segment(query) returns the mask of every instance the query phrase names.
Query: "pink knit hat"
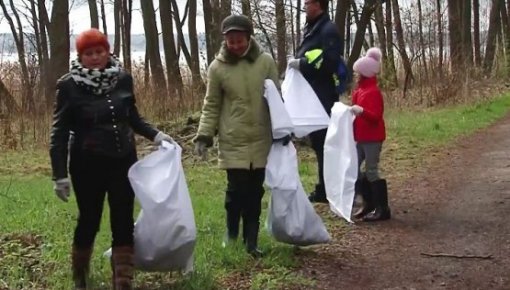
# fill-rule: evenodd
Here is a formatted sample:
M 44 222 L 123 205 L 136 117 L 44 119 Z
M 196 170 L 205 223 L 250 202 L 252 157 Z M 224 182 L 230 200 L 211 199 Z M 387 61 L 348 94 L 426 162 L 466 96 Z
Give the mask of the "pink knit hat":
M 360 58 L 355 62 L 353 66 L 353 70 L 358 73 L 365 77 L 369 78 L 373 77 L 380 72 L 382 54 L 380 49 L 376 47 L 371 47 L 367 52 L 365 56 Z

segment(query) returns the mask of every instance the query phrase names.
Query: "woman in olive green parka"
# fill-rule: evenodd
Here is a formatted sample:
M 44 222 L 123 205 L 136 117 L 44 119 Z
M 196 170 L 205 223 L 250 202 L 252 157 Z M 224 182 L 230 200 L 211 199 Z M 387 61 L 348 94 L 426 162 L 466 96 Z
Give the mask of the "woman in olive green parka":
M 207 89 L 195 143 L 195 153 L 205 158 L 208 147 L 213 146 L 213 137 L 218 133 L 219 167 L 226 170 L 228 183 L 226 192 L 225 207 L 227 215 L 227 242 L 237 239 L 240 219 L 243 218 L 243 240 L 249 253 L 256 257 L 262 256 L 257 247 L 261 201 L 264 191 L 263 186 L 267 157 L 272 143 L 271 126 L 268 107 L 264 97 L 264 80 L 271 79 L 278 86 L 278 75 L 275 62 L 269 54 L 262 51 L 256 40 L 252 38 L 253 28 L 250 20 L 245 15 L 230 15 L 223 20 L 222 27 L 224 41 L 215 59 L 209 66 Z

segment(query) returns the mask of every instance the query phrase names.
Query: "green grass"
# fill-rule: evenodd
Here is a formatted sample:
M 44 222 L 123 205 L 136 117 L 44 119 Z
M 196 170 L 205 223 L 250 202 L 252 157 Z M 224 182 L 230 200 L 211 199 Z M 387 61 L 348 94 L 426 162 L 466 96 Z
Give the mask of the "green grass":
M 74 197 L 66 204 L 56 198 L 52 190 L 52 182 L 46 174 L 42 173 L 31 175 L 14 174 L 0 177 L 0 239 L 4 239 L 6 246 L 0 246 L 0 289 L 28 289 L 32 283 L 46 289 L 71 289 L 69 254 L 76 217 L 76 207 Z M 293 247 L 277 243 L 271 239 L 264 228 L 261 229 L 260 246 L 268 255 L 258 262 L 247 255 L 241 243 L 231 248 L 224 249 L 220 246 L 224 235 L 224 212 L 223 205 L 226 177 L 223 171 L 217 169 L 215 165 L 186 165 L 187 180 L 192 198 L 199 239 L 197 241 L 195 253 L 195 270 L 192 275 L 184 276 L 178 273 L 155 274 L 137 273 L 135 283 L 143 289 L 219 289 L 223 289 L 234 272 L 246 275 L 252 280 L 252 289 L 270 289 L 282 284 L 291 285 L 297 281 L 301 284 L 311 283 L 305 279 L 296 277 L 290 274 L 290 270 L 297 265 L 293 252 Z M 103 216 L 101 230 L 97 237 L 93 259 L 92 276 L 95 283 L 95 289 L 109 289 L 110 269 L 108 260 L 101 255 L 109 247 L 110 237 L 108 208 L 106 206 Z M 9 161 L 26 165 L 26 159 L 13 152 Z M 31 250 L 27 253 L 25 240 L 29 238 L 38 240 L 28 244 Z M 302 170 L 307 176 L 314 176 L 305 165 Z M 265 195 L 262 208 L 267 208 L 269 195 Z M 263 225 L 266 215 L 262 219 Z M 38 263 L 33 263 L 34 258 Z
M 416 147 L 425 148 L 432 146 L 443 145 L 455 138 L 459 136 L 471 133 L 475 130 L 486 126 L 506 114 L 510 105 L 510 96 L 505 95 L 489 103 L 481 103 L 473 105 L 436 109 L 432 111 L 414 112 L 389 112 L 386 117 L 387 130 L 390 138 L 394 138 L 396 143 L 407 143 L 416 144 Z
M 76 205 L 73 197 L 69 203 L 60 202 L 54 195 L 50 178 L 47 152 L 39 150 L 30 152 L 1 152 L 0 160 L 0 289 L 71 289 L 69 253 L 76 216 Z M 247 255 L 240 244 L 223 250 L 221 243 L 224 233 L 224 215 L 223 202 L 226 183 L 225 173 L 211 164 L 187 161 L 185 167 L 197 225 L 198 237 L 195 253 L 195 272 L 186 276 L 177 273 L 156 274 L 136 272 L 136 285 L 141 289 L 239 289 L 240 285 L 251 285 L 251 289 L 292 289 L 292 285 L 313 287 L 313 280 L 294 274 L 293 269 L 301 265 L 293 247 L 274 242 L 262 226 L 259 245 L 268 255 L 257 262 Z M 505 95 L 487 103 L 417 112 L 387 112 L 386 119 L 388 137 L 383 155 L 383 163 L 391 164 L 391 170 L 402 170 L 413 164 L 408 161 L 426 157 L 429 151 L 451 143 L 460 136 L 469 134 L 492 123 L 506 114 L 510 107 L 510 95 Z M 92 274 L 95 284 L 94 289 L 110 289 L 110 264 L 101 254 L 109 248 L 110 238 L 108 211 L 106 206 L 100 232 L 97 237 L 93 259 Z M 315 179 L 316 170 L 313 160 L 302 158 L 300 172 L 305 188 L 310 190 Z M 336 238 L 347 229 L 339 219 L 323 213 L 326 224 Z M 265 195 L 262 208 L 267 208 L 269 194 Z
M 488 102 L 450 107 L 434 108 L 424 111 L 389 111 L 386 115 L 387 139 L 383 146 L 382 161 L 382 168 L 384 175 L 394 178 L 404 177 L 411 173 L 413 168 L 422 165 L 422 161 L 448 145 L 454 145 L 458 138 L 471 134 L 477 130 L 486 127 L 507 114 L 510 108 L 510 95 L 506 94 L 495 98 Z

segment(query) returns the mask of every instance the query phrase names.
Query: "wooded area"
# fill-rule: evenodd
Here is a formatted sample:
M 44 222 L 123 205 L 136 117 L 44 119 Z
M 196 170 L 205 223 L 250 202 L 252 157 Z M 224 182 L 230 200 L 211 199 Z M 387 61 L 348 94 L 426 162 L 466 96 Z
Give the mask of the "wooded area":
M 71 45 L 69 10 L 80 5 L 88 5 L 91 25 L 113 36 L 112 51 L 120 56 L 127 71 L 138 70 L 137 86 L 165 104 L 178 103 L 189 97 L 201 101 L 206 80 L 205 71 L 221 43 L 220 24 L 224 17 L 232 13 L 244 13 L 254 21 L 257 37 L 274 58 L 281 73 L 285 70 L 288 55 L 292 55 L 299 44 L 305 17 L 302 0 L 166 0 L 133 2 L 133 0 L 48 0 L 0 1 L 3 18 L 9 25 L 15 44 L 18 60 L 15 65 L 2 65 L 0 79 L 0 116 L 10 115 L 14 112 L 43 113 L 51 111 L 56 80 L 68 71 Z M 510 0 L 438 0 L 434 1 L 412 0 L 331 0 L 328 12 L 337 25 L 346 44 L 344 54 L 350 66 L 370 46 L 379 46 L 383 53 L 384 65 L 381 84 L 386 88 L 398 88 L 403 90 L 403 98 L 412 87 L 435 84 L 438 78 L 465 79 L 465 74 L 479 79 L 507 75 L 510 69 Z M 145 34 L 146 49 L 143 64 L 136 64 L 131 55 L 131 30 L 134 8 L 140 6 Z M 106 17 L 113 17 L 105 11 L 113 11 L 115 27 L 107 27 Z M 198 17 L 204 17 L 204 27 L 197 27 Z

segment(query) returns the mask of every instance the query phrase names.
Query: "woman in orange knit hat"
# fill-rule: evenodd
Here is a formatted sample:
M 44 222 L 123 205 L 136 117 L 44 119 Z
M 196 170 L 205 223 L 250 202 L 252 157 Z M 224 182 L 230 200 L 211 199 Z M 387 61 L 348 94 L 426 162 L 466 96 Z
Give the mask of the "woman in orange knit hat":
M 139 134 L 159 145 L 162 141 L 172 141 L 171 137 L 156 129 L 141 117 L 135 104 L 132 76 L 122 68 L 118 59 L 108 51 L 110 47 L 106 36 L 97 29 L 88 29 L 77 36 L 76 43 L 78 58 L 72 61 L 70 72 L 62 77 L 58 82 L 51 135 L 50 152 L 55 194 L 66 203 L 70 195 L 71 182 L 74 189 L 79 212 L 78 220 L 74 235 L 72 251 L 72 267 L 75 289 L 87 289 L 87 277 L 94 241 L 99 228 L 106 192 L 109 204 L 112 235 L 112 266 L 114 290 L 132 289 L 133 267 L 134 194 L 127 176 L 129 167 L 137 161 L 134 133 Z M 68 152 L 70 159 L 69 166 L 70 180 L 68 177 Z

